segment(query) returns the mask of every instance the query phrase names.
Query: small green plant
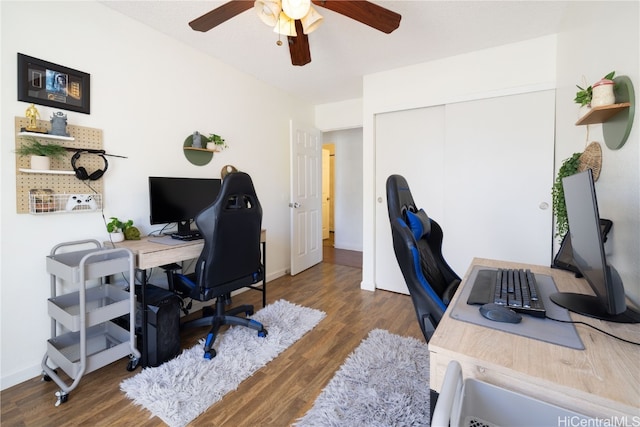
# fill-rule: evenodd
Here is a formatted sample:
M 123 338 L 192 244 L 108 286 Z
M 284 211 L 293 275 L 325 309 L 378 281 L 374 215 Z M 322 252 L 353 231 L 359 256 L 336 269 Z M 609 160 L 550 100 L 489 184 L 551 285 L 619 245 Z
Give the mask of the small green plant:
M 589 105 L 592 100 L 592 86 L 588 86 L 587 88 L 583 88 L 577 85 L 575 86 L 580 90 L 576 94 L 574 101 L 582 106 Z M 615 74 L 615 71 L 610 72 L 610 73 L 603 77 L 603 79 L 612 80 Z
M 225 141 L 221 136 L 215 134 L 211 134 L 205 139 L 209 142 L 213 142 L 216 145 L 223 149 L 228 147 Z
M 119 219 L 115 217 L 111 217 L 109 223 L 107 223 L 107 230 L 109 233 L 116 232 L 124 232 L 125 230 L 133 225 L 133 220 L 129 220 L 125 222 L 120 221 Z
M 552 194 L 553 212 L 555 216 L 556 224 L 556 231 L 555 236 L 562 239 L 568 230 L 568 223 L 566 207 L 562 182 L 563 178 L 577 173 L 580 162 L 580 157 L 582 153 L 573 153 L 571 157 L 564 160 L 557 174 L 552 190 Z
M 111 217 L 109 222 L 106 226 L 108 233 L 123 232 L 126 240 L 140 240 L 140 232 L 138 228 L 133 225 L 133 220 L 129 220 L 125 222 L 121 221 L 116 217 Z
M 43 144 L 33 137 L 25 137 L 27 142 L 16 150 L 16 154 L 23 156 L 46 156 L 55 159 L 62 159 L 67 152 L 66 148 L 60 145 L 54 144 Z

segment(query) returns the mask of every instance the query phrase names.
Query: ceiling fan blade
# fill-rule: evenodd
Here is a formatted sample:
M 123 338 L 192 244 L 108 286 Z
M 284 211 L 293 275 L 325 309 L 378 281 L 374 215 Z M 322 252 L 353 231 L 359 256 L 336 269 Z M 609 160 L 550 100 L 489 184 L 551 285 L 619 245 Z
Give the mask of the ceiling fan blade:
M 397 13 L 377 5 L 368 1 L 360 0 L 311 0 L 315 5 L 320 6 L 341 14 L 385 33 L 390 33 L 399 27 L 401 15 Z
M 307 34 L 304 34 L 302 24 L 300 20 L 296 20 L 295 24 L 297 36 L 288 36 L 288 41 L 292 65 L 301 66 L 311 62 L 311 57 L 309 43 Z
M 204 32 L 208 31 L 213 28 L 249 9 L 254 7 L 254 2 L 245 0 L 232 0 L 219 7 L 193 20 L 189 24 L 193 30 Z

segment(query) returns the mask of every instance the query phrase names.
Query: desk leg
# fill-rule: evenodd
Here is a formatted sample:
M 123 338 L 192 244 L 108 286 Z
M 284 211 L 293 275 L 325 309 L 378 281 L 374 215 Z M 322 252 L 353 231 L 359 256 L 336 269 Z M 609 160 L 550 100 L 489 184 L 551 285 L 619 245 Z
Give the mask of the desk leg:
M 432 419 L 437 401 L 439 397 L 439 393 L 434 390 L 435 389 L 430 388 L 430 419 Z
M 142 368 L 146 368 L 148 365 L 148 355 L 147 351 L 148 347 L 148 342 L 147 323 L 148 315 L 146 301 L 146 296 L 147 274 L 145 269 L 139 270 L 141 274 L 141 294 L 142 316 L 142 323 L 141 327 L 142 333 L 142 349 L 139 349 L 142 355 L 141 360 L 141 364 Z M 135 319 L 132 320 L 135 322 Z
M 264 271 L 263 274 L 263 286 L 262 290 L 263 296 L 262 294 L 263 309 L 266 305 L 266 242 L 262 242 L 262 262 Z

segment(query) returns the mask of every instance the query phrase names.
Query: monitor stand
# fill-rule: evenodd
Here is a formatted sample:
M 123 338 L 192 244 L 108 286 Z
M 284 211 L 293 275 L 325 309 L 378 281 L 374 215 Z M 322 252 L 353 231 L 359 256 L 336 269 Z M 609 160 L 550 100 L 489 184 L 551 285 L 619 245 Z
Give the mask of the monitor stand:
M 191 222 L 192 221 L 189 220 L 185 221 L 181 221 L 177 222 L 177 230 L 176 234 L 180 236 L 188 236 L 194 233 L 191 229 Z
M 626 311 L 619 314 L 608 314 L 604 308 L 600 299 L 594 296 L 590 295 L 574 293 L 561 292 L 550 295 L 551 301 L 560 306 L 565 308 L 570 311 L 590 317 L 602 320 L 620 323 L 640 323 L 640 313 L 637 312 L 627 307 Z

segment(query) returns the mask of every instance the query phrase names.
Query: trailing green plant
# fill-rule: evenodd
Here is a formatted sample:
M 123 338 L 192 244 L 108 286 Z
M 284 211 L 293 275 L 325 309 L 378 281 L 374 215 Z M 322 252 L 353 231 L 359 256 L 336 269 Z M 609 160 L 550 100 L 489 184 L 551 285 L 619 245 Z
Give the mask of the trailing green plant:
M 577 85 L 575 86 L 580 90 L 576 94 L 574 101 L 582 106 L 589 105 L 592 100 L 592 86 L 588 86 L 587 88 L 583 88 Z M 612 80 L 615 74 L 615 71 L 610 72 L 610 73 L 603 77 L 603 79 Z
M 67 149 L 60 145 L 49 143 L 42 143 L 33 137 L 23 137 L 27 142 L 23 144 L 16 151 L 17 154 L 23 156 L 46 156 L 55 159 L 62 159 L 67 152 Z
M 556 223 L 556 231 L 555 236 L 561 239 L 564 237 L 568 230 L 568 222 L 562 179 L 565 177 L 570 176 L 578 172 L 578 168 L 580 163 L 580 157 L 582 153 L 578 152 L 573 154 L 571 157 L 564 160 L 559 170 L 553 185 L 552 190 L 553 211 Z

